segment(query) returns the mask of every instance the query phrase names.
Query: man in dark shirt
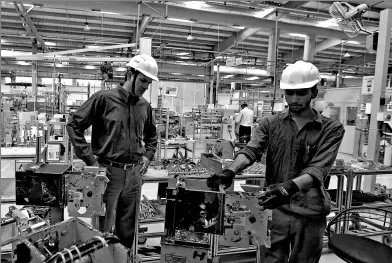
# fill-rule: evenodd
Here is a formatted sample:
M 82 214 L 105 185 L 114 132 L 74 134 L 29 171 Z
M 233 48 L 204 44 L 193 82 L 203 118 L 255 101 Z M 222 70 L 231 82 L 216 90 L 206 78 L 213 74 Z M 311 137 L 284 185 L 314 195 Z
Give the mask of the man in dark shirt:
M 221 174 L 213 176 L 209 181 L 209 185 L 219 185 L 225 189 L 231 185 L 236 174 L 260 159 L 263 153 L 266 152 L 266 178 L 267 190 L 259 196 L 261 209 L 273 209 L 272 221 L 268 222 L 271 233 L 271 248 L 266 249 L 266 263 L 315 263 L 319 261 L 322 249 L 323 236 L 326 225 L 326 217 L 330 212 L 331 205 L 330 198 L 324 187 L 323 183 L 337 155 L 344 133 L 343 125 L 321 115 L 310 106 L 311 100 L 317 97 L 317 85 L 320 80 L 318 69 L 312 64 L 304 61 L 298 61 L 294 64 L 290 65 L 283 71 L 280 84 L 281 89 L 284 90 L 289 109 L 282 113 L 267 117 L 260 122 L 250 142 L 237 155 L 235 160 L 231 166 Z
M 105 217 L 100 219 L 100 232 L 110 232 L 115 226 L 115 232 L 125 247 L 132 248 L 136 223 L 138 216 L 142 181 L 142 177 L 155 153 L 157 144 L 157 136 L 156 127 L 152 115 L 152 109 L 150 105 L 142 96 L 153 80 L 157 81 L 158 65 L 152 57 L 147 55 L 137 55 L 127 64 L 128 68 L 123 87 L 97 92 L 87 101 L 81 107 L 70 119 L 67 125 L 67 130 L 77 156 L 90 166 L 103 166 L 107 168 L 109 181 L 104 196 L 107 211 Z M 91 145 L 85 141 L 84 133 L 92 124 L 92 136 Z

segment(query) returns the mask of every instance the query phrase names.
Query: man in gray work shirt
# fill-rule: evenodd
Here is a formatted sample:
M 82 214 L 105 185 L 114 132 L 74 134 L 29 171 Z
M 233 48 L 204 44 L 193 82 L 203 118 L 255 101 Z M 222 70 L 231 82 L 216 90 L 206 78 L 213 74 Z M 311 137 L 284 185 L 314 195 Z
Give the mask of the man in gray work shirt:
M 330 213 L 331 205 L 330 198 L 324 187 L 323 183 L 329 172 L 337 155 L 344 133 L 342 124 L 321 115 L 310 106 L 311 100 L 316 98 L 318 92 L 317 85 L 320 80 L 318 69 L 312 64 L 304 61 L 299 61 L 290 65 L 283 71 L 280 84 L 280 89 L 284 90 L 289 109 L 280 114 L 270 116 L 263 119 L 255 130 L 251 140 L 237 155 L 235 160 L 229 168 L 221 173 L 210 178 L 209 185 L 215 188 L 219 185 L 226 188 L 231 185 L 236 174 L 260 159 L 262 155 L 266 150 L 266 178 L 267 190 L 260 198 L 261 209 L 273 209 L 273 215 L 269 227 L 271 234 L 271 248 L 267 248 L 265 263 L 317 263 L 321 255 L 324 231 L 326 226 L 326 216 Z
M 114 225 L 115 232 L 124 246 L 132 248 L 139 208 L 142 177 L 154 155 L 157 144 L 157 136 L 156 127 L 152 115 L 152 109 L 150 105 L 142 96 L 153 80 L 158 81 L 158 66 L 154 58 L 148 55 L 137 55 L 129 61 L 125 81 L 123 87 L 97 92 L 87 101 L 78 110 L 70 119 L 67 125 L 67 130 L 77 156 L 90 166 L 103 166 L 107 168 L 109 182 L 103 198 L 107 209 L 105 217 L 100 220 L 100 231 L 109 233 Z M 92 124 L 92 138 L 91 145 L 84 139 L 84 133 Z

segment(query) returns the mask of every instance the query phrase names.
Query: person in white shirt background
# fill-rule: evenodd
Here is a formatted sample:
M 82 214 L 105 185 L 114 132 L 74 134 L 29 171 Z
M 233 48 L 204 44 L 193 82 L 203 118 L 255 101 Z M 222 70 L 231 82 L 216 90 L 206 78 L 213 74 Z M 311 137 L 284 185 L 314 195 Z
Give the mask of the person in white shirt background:
M 254 120 L 254 114 L 253 110 L 249 109 L 247 103 L 245 102 L 240 105 L 242 109 L 236 117 L 236 125 L 239 125 L 239 140 L 240 142 L 244 142 L 246 143 L 250 141 L 251 135 L 251 128 L 253 124 Z

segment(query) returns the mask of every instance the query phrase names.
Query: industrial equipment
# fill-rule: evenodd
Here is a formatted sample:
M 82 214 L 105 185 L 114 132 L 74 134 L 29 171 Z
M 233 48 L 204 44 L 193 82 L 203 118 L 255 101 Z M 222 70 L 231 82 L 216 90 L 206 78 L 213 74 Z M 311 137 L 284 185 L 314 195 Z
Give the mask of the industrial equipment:
M 103 197 L 107 184 L 109 180 L 106 176 L 106 168 L 90 167 L 86 167 L 82 172 L 71 172 L 65 175 L 65 187 L 67 194 L 67 208 L 70 216 L 81 217 L 90 217 L 94 215 L 100 216 L 104 216 L 106 212 L 106 208 L 103 202 Z
M 18 244 L 15 251 L 16 257 L 16 263 L 49 263 L 53 262 L 72 263 L 70 262 L 112 263 L 127 262 L 128 258 L 128 250 L 121 245 L 119 239 L 113 235 L 103 234 L 93 228 L 78 218 L 73 218 L 66 221 L 45 228 L 41 230 L 28 235 Z
M 248 248 L 252 246 L 270 246 L 270 236 L 267 229 L 268 220 L 272 220 L 272 211 L 259 209 L 257 193 L 237 192 L 227 192 L 207 191 L 206 182 L 201 180 L 197 182 L 188 182 L 193 179 L 186 178 L 174 188 L 170 188 L 174 185 L 169 184 L 167 191 L 166 217 L 165 220 L 165 234 L 161 241 L 161 262 L 206 262 L 211 259 L 216 262 L 218 245 L 231 247 L 244 248 Z M 204 190 L 194 190 L 199 188 Z

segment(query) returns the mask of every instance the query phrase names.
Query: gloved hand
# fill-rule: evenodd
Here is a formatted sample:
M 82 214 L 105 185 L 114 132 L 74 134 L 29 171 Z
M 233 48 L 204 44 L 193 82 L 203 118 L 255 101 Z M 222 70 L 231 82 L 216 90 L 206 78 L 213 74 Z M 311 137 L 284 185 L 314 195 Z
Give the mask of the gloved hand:
M 224 170 L 223 170 L 221 174 L 215 174 L 208 178 L 207 181 L 207 186 L 212 189 L 211 190 L 215 191 L 219 191 L 220 190 L 220 186 L 222 186 L 223 189 L 227 189 L 228 188 L 232 185 L 235 174 L 232 170 L 226 169 Z
M 140 172 L 142 176 L 146 173 L 148 168 L 150 164 L 150 160 L 146 157 L 144 155 L 140 161 L 140 163 L 142 166 L 140 170 Z
M 272 186 L 267 187 L 267 190 L 259 196 L 259 201 L 260 199 L 259 205 L 263 207 L 265 209 L 274 209 L 286 204 L 290 203 L 290 199 L 295 193 L 299 192 L 299 189 L 297 185 L 291 180 L 290 180 L 283 183 L 271 185 Z

